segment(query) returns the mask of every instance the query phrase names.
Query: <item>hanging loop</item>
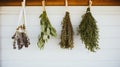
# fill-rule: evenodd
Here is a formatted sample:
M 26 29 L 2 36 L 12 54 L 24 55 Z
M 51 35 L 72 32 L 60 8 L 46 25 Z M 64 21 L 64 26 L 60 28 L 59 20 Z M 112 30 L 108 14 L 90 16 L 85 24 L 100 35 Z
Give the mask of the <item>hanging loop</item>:
M 42 0 L 43 11 L 45 11 L 45 0 Z
M 21 25 L 26 25 L 26 16 L 25 3 L 27 1 L 23 0 L 23 2 L 21 2 L 22 8 L 20 12 L 19 18 L 18 21 L 18 26 Z
M 25 11 L 26 0 L 23 0 L 22 5 L 23 12 L 22 15 L 23 21 L 22 21 L 24 25 L 26 22 L 26 9 Z
M 92 5 L 92 0 L 89 0 L 89 7 L 93 6 Z
M 24 8 L 26 3 L 26 0 L 22 0 L 24 1 L 20 3 L 22 3 L 22 7 Z
M 26 0 L 23 0 L 24 3 L 26 3 Z
M 68 11 L 68 0 L 65 0 L 66 11 Z

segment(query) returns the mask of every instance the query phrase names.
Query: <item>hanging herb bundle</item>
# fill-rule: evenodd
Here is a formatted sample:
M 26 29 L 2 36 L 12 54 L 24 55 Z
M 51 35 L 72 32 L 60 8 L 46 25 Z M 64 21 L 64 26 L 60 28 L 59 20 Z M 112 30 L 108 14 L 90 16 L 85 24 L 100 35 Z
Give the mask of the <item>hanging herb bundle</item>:
M 92 15 L 90 11 L 90 7 L 88 7 L 86 13 L 81 17 L 83 18 L 79 26 L 78 32 L 80 35 L 81 39 L 85 45 L 86 48 L 92 52 L 95 52 L 96 49 L 100 49 L 99 48 L 98 42 L 99 36 L 98 32 L 99 34 L 98 29 L 96 22 L 96 21 Z
M 61 40 L 60 44 L 61 48 L 68 48 L 72 49 L 74 47 L 73 42 L 73 29 L 70 19 L 69 12 L 66 12 L 65 16 L 62 23 L 62 27 L 61 36 Z
M 25 24 L 26 19 L 25 15 L 26 17 L 25 10 L 25 0 L 22 2 L 22 9 L 20 13 L 19 19 L 19 23 L 20 23 L 22 19 L 22 24 L 20 24 L 17 28 L 15 33 L 12 37 L 13 40 L 14 38 L 13 45 L 13 49 L 16 49 L 16 43 L 17 41 L 18 49 L 22 49 L 24 45 L 26 48 L 30 45 L 30 43 L 29 39 L 26 33 L 26 29 Z
M 39 38 L 37 44 L 40 49 L 44 47 L 45 42 L 47 42 L 47 40 L 51 37 L 49 36 L 53 36 L 56 37 L 57 35 L 55 28 L 52 26 L 47 16 L 47 14 L 43 5 L 44 10 L 42 14 L 41 14 L 39 18 L 42 19 L 40 21 L 41 31 L 41 35 L 40 33 Z M 43 0 L 43 2 L 44 2 L 44 1 Z
M 30 43 L 29 39 L 26 33 L 25 32 L 25 25 L 23 24 L 24 25 L 20 25 L 17 29 L 15 33 L 12 37 L 13 40 L 14 38 L 13 47 L 15 50 L 16 48 L 16 43 L 17 41 L 18 49 L 22 49 L 23 46 L 27 47 L 31 44 Z

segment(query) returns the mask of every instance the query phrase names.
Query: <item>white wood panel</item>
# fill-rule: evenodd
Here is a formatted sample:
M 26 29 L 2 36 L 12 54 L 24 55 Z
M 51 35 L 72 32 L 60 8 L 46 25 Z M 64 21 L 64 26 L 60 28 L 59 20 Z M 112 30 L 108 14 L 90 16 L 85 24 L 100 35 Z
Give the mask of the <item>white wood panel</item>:
M 99 26 L 99 30 L 100 34 L 99 33 L 101 39 L 102 38 L 120 38 L 120 34 L 119 36 L 120 32 L 120 29 L 119 31 L 120 27 L 120 26 L 116 25 L 118 26 L 113 26 L 115 25 L 111 26 Z M 2 26 L 3 29 L 1 30 L 2 36 L 0 37 L 4 38 L 8 38 L 11 37 L 14 33 L 16 29 L 17 26 L 12 26 L 14 25 L 10 26 L 3 26 L 5 27 Z M 39 35 L 40 31 L 40 29 L 39 25 L 35 26 L 34 27 L 32 26 L 28 26 L 27 28 L 27 32 L 28 32 L 30 37 L 35 38 Z M 61 28 L 61 26 L 59 25 L 55 25 L 53 26 L 57 29 L 58 37 L 60 36 Z M 73 25 L 74 31 L 75 36 L 77 36 L 77 28 L 78 26 L 77 25 Z M 4 33 L 4 32 L 10 32 L 5 34 Z M 36 36 L 36 34 L 37 34 L 37 35 Z M 114 34 L 114 35 L 113 36 L 113 34 Z M 79 36 L 79 35 L 78 34 L 78 36 Z
M 65 8 L 60 6 L 48 6 L 46 7 L 48 15 L 52 25 L 56 28 L 58 34 L 57 38 L 53 38 L 53 36 L 45 45 L 45 46 L 44 50 L 40 50 L 37 46 L 37 42 L 38 38 L 37 38 L 40 31 L 39 21 L 39 16 L 41 12 L 42 7 L 36 6 L 32 7 L 27 7 L 27 28 L 28 34 L 30 38 L 31 44 L 29 47 L 30 48 L 24 48 L 21 50 L 15 50 L 11 48 L 13 47 L 12 44 L 13 40 L 11 38 L 14 33 L 16 28 L 18 24 L 17 22 L 18 20 L 18 16 L 20 8 L 20 7 L 13 6 L 15 7 L 6 7 L 2 6 L 4 7 L 0 7 L 0 63 L 1 67 L 46 67 L 120 67 L 120 29 L 120 6 L 96 6 L 92 7 L 92 11 L 93 15 L 98 22 L 97 23 L 99 28 L 100 34 L 99 32 L 100 36 L 99 44 L 101 49 L 99 50 L 95 53 L 90 52 L 86 49 L 85 48 L 80 39 L 79 35 L 75 35 L 77 34 L 77 28 L 80 23 L 80 22 L 82 18 L 80 17 L 84 14 L 87 7 L 85 6 L 70 6 L 69 8 L 71 20 L 73 25 L 75 34 L 74 37 L 74 43 L 75 47 L 71 50 L 61 49 L 59 45 L 60 39 L 61 26 L 61 22 L 65 13 Z
M 15 67 L 13 66 L 18 67 L 25 67 L 23 66 L 28 67 L 34 67 L 35 65 L 35 67 L 39 66 L 44 67 L 58 67 L 56 66 L 65 67 L 75 67 L 73 66 L 79 67 L 80 66 L 87 67 L 91 66 L 92 67 L 99 67 L 97 66 L 102 67 L 119 67 L 119 63 L 120 64 L 118 61 L 112 62 L 111 60 L 110 62 L 104 61 L 103 62 L 99 61 L 95 62 L 97 61 L 71 61 L 65 60 L 67 61 L 60 60 L 62 61 L 58 60 L 58 62 L 53 62 L 57 60 L 51 61 L 46 61 L 40 62 L 36 62 L 36 60 L 33 60 L 33 62 L 31 61 L 24 61 L 25 64 L 20 64 L 24 62 L 22 61 L 16 61 L 16 65 L 13 61 L 9 61 L 2 63 L 5 64 L 2 66 L 7 67 L 9 67 L 9 65 L 5 65 L 6 64 L 8 64 L 9 62 L 10 66 Z M 32 63 L 35 62 L 37 63 Z M 87 64 L 88 63 L 90 64 Z

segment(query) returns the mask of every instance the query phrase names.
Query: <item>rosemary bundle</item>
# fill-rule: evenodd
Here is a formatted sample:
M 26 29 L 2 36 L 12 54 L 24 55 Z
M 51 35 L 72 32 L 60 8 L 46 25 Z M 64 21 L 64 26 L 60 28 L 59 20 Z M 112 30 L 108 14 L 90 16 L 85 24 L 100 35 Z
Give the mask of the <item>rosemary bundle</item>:
M 13 47 L 15 50 L 16 48 L 16 43 L 17 41 L 18 49 L 22 49 L 23 46 L 27 47 L 31 44 L 30 43 L 29 39 L 26 33 L 25 32 L 25 25 L 24 24 L 19 26 L 18 27 L 15 33 L 12 37 L 13 40 L 14 38 Z
M 84 14 L 82 18 L 83 18 L 79 26 L 78 32 L 80 35 L 81 39 L 84 43 L 86 48 L 92 52 L 95 52 L 96 49 L 99 49 L 98 41 L 99 37 L 99 33 L 98 28 L 96 22 L 96 21 L 92 15 L 90 11 L 90 7 L 88 7 L 86 13 Z
M 47 15 L 46 11 L 43 11 L 43 12 L 40 16 L 39 18 L 41 18 L 40 22 L 41 28 L 41 35 L 40 33 L 39 38 L 37 44 L 40 49 L 44 47 L 45 42 L 50 38 L 50 35 L 56 37 L 57 36 L 56 31 L 52 26 L 47 16 Z
M 68 48 L 72 49 L 74 47 L 73 42 L 73 29 L 70 19 L 69 12 L 66 12 L 65 16 L 62 23 L 62 27 L 61 36 L 61 40 L 60 44 L 61 48 Z

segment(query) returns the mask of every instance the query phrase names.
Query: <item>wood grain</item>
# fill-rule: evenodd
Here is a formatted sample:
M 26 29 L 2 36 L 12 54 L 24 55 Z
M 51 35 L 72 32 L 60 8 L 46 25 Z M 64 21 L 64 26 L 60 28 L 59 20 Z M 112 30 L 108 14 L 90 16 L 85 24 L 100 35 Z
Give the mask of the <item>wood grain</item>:
M 96 6 L 120 6 L 120 0 L 92 0 L 93 2 L 93 4 L 91 5 Z M 0 0 L 0 6 L 20 6 L 22 1 L 23 0 Z M 87 6 L 88 4 L 88 0 L 68 0 L 69 6 Z M 46 5 L 49 6 L 64 6 L 65 4 L 64 0 L 46 0 Z M 43 0 L 27 0 L 27 1 L 26 5 L 29 6 L 41 6 L 41 1 Z

